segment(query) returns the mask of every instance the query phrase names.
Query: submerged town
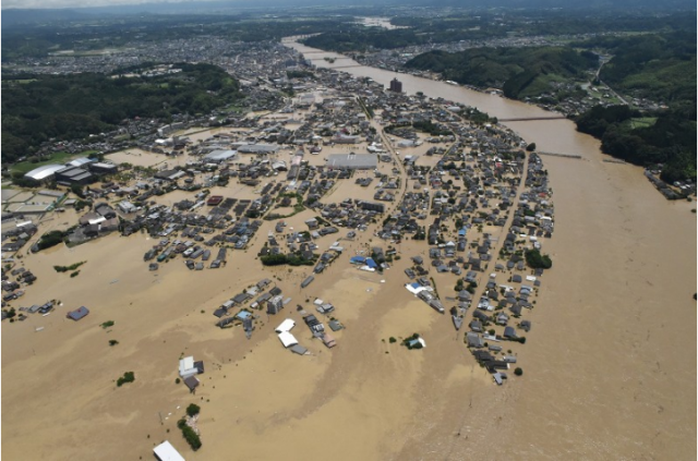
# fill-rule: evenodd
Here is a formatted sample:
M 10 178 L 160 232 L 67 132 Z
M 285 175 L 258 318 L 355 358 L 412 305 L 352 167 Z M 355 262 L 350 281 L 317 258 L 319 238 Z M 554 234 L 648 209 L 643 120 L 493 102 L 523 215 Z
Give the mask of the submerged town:
M 167 121 L 151 117 L 127 118 L 114 131 L 94 133 L 80 140 L 49 139 L 21 171 L 4 169 L 2 195 L 2 318 L 4 331 L 23 328 L 34 342 L 19 354 L 21 361 L 58 346 L 57 337 L 111 374 L 91 373 L 100 406 L 119 392 L 120 408 L 153 403 L 146 418 L 135 411 L 107 417 L 127 426 L 138 420 L 138 435 L 158 459 L 185 459 L 223 431 L 207 413 L 224 399 L 226 432 L 261 426 L 250 414 L 263 412 L 268 421 L 292 427 L 297 421 L 284 418 L 278 385 L 293 389 L 287 394 L 324 402 L 328 393 L 310 391 L 312 380 L 323 379 L 329 389 L 348 379 L 339 368 L 323 376 L 317 369 L 346 351 L 358 351 L 342 363 L 377 357 L 408 374 L 422 363 L 430 346 L 450 341 L 458 347 L 443 354 L 444 383 L 481 381 L 506 402 L 529 376 L 526 347 L 536 341 L 537 306 L 555 257 L 547 245 L 555 236 L 555 202 L 545 161 L 589 162 L 579 154 L 546 152 L 482 110 L 445 97 L 433 98 L 409 86 L 398 69 L 413 55 L 433 48 L 432 44 L 364 54 L 359 62 L 396 73 L 389 85 L 322 66 L 296 48 L 300 37 L 245 43 L 204 36 L 192 39 L 145 43 L 118 53 L 54 54 L 44 59 L 23 58 L 2 70 L 64 75 L 129 68 L 111 79 L 149 79 L 186 73 L 184 62 L 218 65 L 239 84 L 239 101 L 206 113 L 184 112 Z M 668 185 L 648 168 L 644 174 L 668 199 L 695 193 L 693 181 Z M 104 350 L 86 350 L 71 340 L 79 335 L 99 341 Z M 591 97 L 564 107 L 566 114 L 588 108 L 599 101 Z M 272 410 L 241 411 L 246 399 L 268 402 Z M 546 42 L 545 37 L 493 41 L 524 46 Z M 418 303 L 420 314 L 411 316 L 396 308 Z M 443 49 L 460 50 L 480 43 L 460 41 Z M 413 75 L 437 80 L 433 72 L 411 71 Z M 121 397 L 137 386 L 142 395 Z M 130 368 L 111 370 L 110 360 Z M 303 373 L 308 378 L 296 386 L 293 379 Z M 398 392 L 383 381 L 387 392 Z
M 542 158 L 524 140 L 473 108 L 445 100 L 408 95 L 397 78 L 386 88 L 376 82 L 329 70 L 310 67 L 302 55 L 281 45 L 246 53 L 257 64 L 253 70 L 240 66 L 242 80 L 268 74 L 270 92 L 292 88 L 293 96 L 275 99 L 270 110 L 257 110 L 237 116 L 228 113 L 223 124 L 214 116 L 216 128 L 208 128 L 199 120 L 185 120 L 145 132 L 134 147 L 93 157 L 77 157 L 64 164 L 46 164 L 26 173 L 26 177 L 52 187 L 33 192 L 3 188 L 3 319 L 40 324 L 40 315 L 60 315 L 77 322 L 88 314 L 99 316 L 100 306 L 66 306 L 45 293 L 46 303 L 27 305 L 25 295 L 41 286 L 31 271 L 32 254 L 51 246 L 45 221 L 68 220 L 68 229 L 58 233 L 58 243 L 72 246 L 118 234 L 124 246 L 147 235 L 154 244 L 142 256 L 142 272 L 158 272 L 164 264 L 177 266 L 178 272 L 219 270 L 240 257 L 258 266 L 287 266 L 303 276 L 300 284 L 262 278 L 256 285 L 240 287 L 212 307 L 211 328 L 231 329 L 231 335 L 278 335 L 281 348 L 301 355 L 314 354 L 321 348 L 353 347 L 342 342 L 342 312 L 351 308 L 331 299 L 321 300 L 311 296 L 329 266 L 350 265 L 385 284 L 401 284 L 444 322 L 452 322 L 464 345 L 500 386 L 513 370 L 523 373 L 516 357 L 532 327 L 533 309 L 546 264 L 540 250 L 554 231 L 554 208 Z M 180 377 L 193 393 L 204 367 L 180 366 Z M 427 346 L 429 339 L 403 331 L 405 344 L 412 349 Z M 313 341 L 293 330 L 297 322 L 307 325 Z M 70 268 L 71 276 L 89 277 L 89 261 L 82 269 Z

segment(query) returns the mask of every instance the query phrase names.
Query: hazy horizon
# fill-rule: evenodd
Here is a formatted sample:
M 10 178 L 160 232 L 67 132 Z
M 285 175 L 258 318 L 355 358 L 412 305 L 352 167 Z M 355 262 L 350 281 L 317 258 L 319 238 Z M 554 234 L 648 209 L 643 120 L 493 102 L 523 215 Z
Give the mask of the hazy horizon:
M 131 14 L 139 6 L 156 13 L 159 8 L 166 10 L 173 6 L 178 10 L 202 6 L 202 14 L 209 8 L 221 7 L 225 8 L 238 7 L 248 8 L 252 7 L 261 8 L 260 4 L 272 5 L 303 6 L 335 6 L 340 7 L 363 6 L 390 6 L 428 5 L 436 7 L 449 6 L 474 8 L 483 7 L 548 8 L 559 8 L 575 10 L 598 7 L 611 9 L 626 8 L 650 8 L 656 10 L 682 8 L 695 9 L 696 3 L 689 0 L 676 0 L 659 3 L 648 0 L 623 0 L 619 1 L 603 0 L 592 0 L 581 5 L 571 4 L 565 0 L 446 0 L 436 2 L 425 0 L 410 0 L 399 2 L 392 0 L 375 1 L 369 0 L 357 0 L 350 5 L 334 0 L 266 0 L 259 1 L 245 0 L 121 0 L 117 3 L 109 0 L 3 0 L 0 5 L 1 11 L 43 10 L 66 9 L 74 10 L 89 9 L 103 9 L 117 14 L 123 7 L 123 13 Z

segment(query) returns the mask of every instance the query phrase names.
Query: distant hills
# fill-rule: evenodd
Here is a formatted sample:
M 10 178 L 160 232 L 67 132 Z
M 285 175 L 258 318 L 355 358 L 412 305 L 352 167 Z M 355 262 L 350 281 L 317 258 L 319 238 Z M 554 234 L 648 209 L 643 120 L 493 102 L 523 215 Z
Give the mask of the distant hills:
M 696 11 L 696 3 L 692 0 L 664 0 L 660 2 L 653 0 L 590 0 L 583 2 L 572 2 L 568 0 L 472 0 L 406 0 L 399 2 L 392 0 L 354 0 L 349 4 L 336 0 L 237 0 L 160 2 L 129 4 L 129 0 L 116 0 L 125 4 L 104 6 L 56 8 L 50 9 L 33 9 L 5 7 L 2 11 L 2 27 L 9 27 L 22 24 L 55 22 L 60 21 L 77 21 L 107 16 L 126 16 L 146 14 L 208 14 L 212 13 L 233 14 L 254 11 L 270 14 L 301 8 L 323 8 L 343 10 L 350 14 L 353 8 L 372 8 L 381 9 L 382 14 L 393 7 L 404 11 L 405 6 L 426 7 L 451 7 L 477 10 L 508 9 L 554 9 L 564 11 L 576 11 L 593 10 L 633 12 L 668 12 L 678 10 Z M 4 4 L 16 5 L 16 0 Z

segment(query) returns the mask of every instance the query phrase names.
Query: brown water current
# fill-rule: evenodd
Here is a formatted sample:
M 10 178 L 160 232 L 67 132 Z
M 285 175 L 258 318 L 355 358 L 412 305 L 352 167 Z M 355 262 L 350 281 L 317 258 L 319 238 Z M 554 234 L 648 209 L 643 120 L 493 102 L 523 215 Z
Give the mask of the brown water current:
M 545 274 L 541 295 L 532 316 L 533 326 L 528 342 L 519 355 L 525 365 L 522 379 L 503 386 L 467 386 L 467 390 L 442 383 L 459 361 L 446 361 L 430 356 L 440 348 L 428 348 L 416 398 L 420 413 L 402 448 L 391 459 L 500 459 L 513 454 L 525 459 L 696 459 L 696 304 L 692 297 L 696 290 L 696 221 L 692 203 L 666 201 L 643 176 L 642 168 L 602 162 L 598 141 L 576 131 L 573 122 L 567 120 L 505 122 L 528 142 L 535 142 L 541 151 L 582 155 L 581 160 L 544 156 L 554 193 L 556 233 L 544 248 L 554 260 L 554 268 Z M 369 77 L 384 85 L 397 76 L 405 91 L 465 103 L 500 119 L 545 116 L 551 113 L 523 103 L 418 77 L 365 67 L 334 53 L 322 53 L 299 44 L 291 44 L 319 67 L 336 67 L 355 76 Z M 482 370 L 470 365 L 463 373 L 474 381 Z M 438 342 L 455 341 L 446 327 Z M 323 59 L 326 55 L 338 58 L 332 65 Z

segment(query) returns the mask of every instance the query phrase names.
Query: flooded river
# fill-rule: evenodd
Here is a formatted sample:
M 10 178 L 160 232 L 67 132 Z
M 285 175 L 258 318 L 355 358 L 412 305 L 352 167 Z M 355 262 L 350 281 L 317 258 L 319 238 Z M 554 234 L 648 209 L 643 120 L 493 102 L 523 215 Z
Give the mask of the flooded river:
M 598 141 L 576 131 L 573 123 L 567 120 L 505 122 L 528 142 L 535 142 L 540 150 L 581 155 L 582 160 L 543 156 L 554 191 L 556 233 L 543 249 L 553 258 L 554 267 L 544 275 L 541 295 L 531 317 L 533 326 L 524 350 L 520 354 L 525 376 L 502 387 L 492 385 L 474 386 L 466 392 L 440 392 L 445 370 L 443 361 L 428 359 L 415 398 L 418 408 L 411 431 L 400 435 L 402 449 L 389 455 L 393 459 L 498 459 L 515 454 L 522 459 L 695 459 L 696 407 L 696 267 L 696 215 L 690 212 L 695 203 L 666 201 L 645 178 L 640 167 L 602 162 Z M 361 66 L 347 57 L 306 47 L 290 40 L 286 42 L 319 67 L 335 68 L 359 77 L 369 77 L 384 85 L 397 76 L 407 93 L 418 93 L 471 105 L 500 119 L 541 117 L 552 115 L 540 108 L 504 98 L 414 76 Z M 325 62 L 324 57 L 335 57 L 334 63 Z M 481 370 L 469 370 L 474 377 Z

